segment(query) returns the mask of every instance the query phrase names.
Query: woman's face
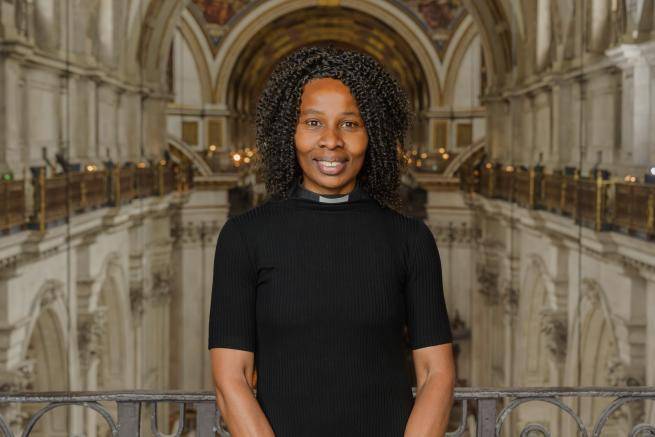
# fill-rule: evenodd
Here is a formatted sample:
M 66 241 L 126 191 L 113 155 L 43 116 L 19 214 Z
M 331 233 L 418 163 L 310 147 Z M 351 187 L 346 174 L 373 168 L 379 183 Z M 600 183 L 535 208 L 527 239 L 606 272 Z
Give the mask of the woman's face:
M 306 189 L 323 194 L 344 194 L 350 192 L 355 186 L 356 177 L 363 165 L 368 142 L 368 135 L 355 100 L 348 87 L 338 80 L 330 78 L 313 79 L 305 85 L 302 93 L 299 118 L 295 133 L 296 156 L 303 173 L 303 185 Z

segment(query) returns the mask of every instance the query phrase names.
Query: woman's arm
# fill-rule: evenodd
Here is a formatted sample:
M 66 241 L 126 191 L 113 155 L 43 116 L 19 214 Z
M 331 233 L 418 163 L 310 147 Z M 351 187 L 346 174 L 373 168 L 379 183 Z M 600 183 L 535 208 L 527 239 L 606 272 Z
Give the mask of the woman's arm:
M 405 437 L 441 437 L 445 435 L 452 405 L 454 393 L 455 377 L 455 369 L 453 356 L 452 343 L 438 345 L 416 349 L 412 353 L 417 381 L 417 390 L 415 402 L 405 430 Z
M 273 437 L 274 433 L 267 419 L 253 393 L 254 381 L 254 352 L 224 348 L 214 348 L 210 350 L 213 376 L 215 386 L 217 405 L 226 423 L 232 437 Z

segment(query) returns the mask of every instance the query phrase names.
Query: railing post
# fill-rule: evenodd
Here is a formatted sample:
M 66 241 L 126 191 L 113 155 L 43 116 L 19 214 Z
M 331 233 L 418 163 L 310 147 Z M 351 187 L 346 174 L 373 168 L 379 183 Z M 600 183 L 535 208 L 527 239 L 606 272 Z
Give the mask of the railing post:
M 113 191 L 114 195 L 113 196 L 114 206 L 118 207 L 121 203 L 121 176 L 120 167 L 113 168 L 113 186 L 114 184 Z
M 477 432 L 476 437 L 495 437 L 496 415 L 496 409 L 497 399 L 479 399 L 477 402 Z
M 157 168 L 157 187 L 158 195 L 162 197 L 165 193 L 164 192 L 164 166 L 158 163 Z
M 197 437 L 214 437 L 217 431 L 216 428 L 216 415 L 215 417 L 216 407 L 214 402 L 195 402 L 196 416 L 196 433 Z
M 140 437 L 140 402 L 125 402 L 119 401 L 118 403 L 118 437 Z
M 45 167 L 39 167 L 36 180 L 36 186 L 34 190 L 35 198 L 34 206 L 36 214 L 38 229 L 40 232 L 44 232 L 45 230 L 46 201 L 45 196 L 46 188 Z
M 655 193 L 651 192 L 648 197 L 647 206 L 647 214 L 646 227 L 648 235 L 652 235 L 655 234 Z
M 603 213 L 605 209 L 604 200 L 604 186 L 602 177 L 599 172 L 596 179 L 596 194 L 595 217 L 595 230 L 599 233 L 603 228 Z
M 495 167 L 493 164 L 489 170 L 488 193 L 488 197 L 490 198 L 494 198 L 495 182 Z
M 536 171 L 532 166 L 529 171 L 529 189 L 528 204 L 530 209 L 536 209 L 536 193 L 537 189 L 536 180 Z

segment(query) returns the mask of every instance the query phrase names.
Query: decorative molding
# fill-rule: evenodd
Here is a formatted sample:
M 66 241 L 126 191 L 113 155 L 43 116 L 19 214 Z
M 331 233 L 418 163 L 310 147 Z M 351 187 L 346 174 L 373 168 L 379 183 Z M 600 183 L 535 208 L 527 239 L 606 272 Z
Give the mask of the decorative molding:
M 456 225 L 451 222 L 448 225 L 428 223 L 428 226 L 438 243 L 442 241 L 448 243 L 470 244 L 478 241 L 481 235 L 481 231 L 479 228 L 470 226 L 465 222 Z
M 80 365 L 83 370 L 87 370 L 92 363 L 94 359 L 100 356 L 102 352 L 102 339 L 106 332 L 106 308 L 98 308 L 94 313 L 83 313 L 78 316 L 78 344 Z
M 140 320 L 143 315 L 144 311 L 144 305 L 146 297 L 142 284 L 130 284 L 129 294 L 130 300 L 130 306 L 132 313 L 133 318 L 136 320 Z
M 170 296 L 171 292 L 171 266 L 164 266 L 157 269 L 152 275 L 152 284 L 151 291 L 149 298 L 157 301 L 161 301 L 166 299 Z
M 488 305 L 495 305 L 499 303 L 500 299 L 500 295 L 498 287 L 498 283 L 499 273 L 497 269 L 488 266 L 483 263 L 478 263 L 476 266 L 476 273 L 479 285 L 480 285 L 478 292 L 484 296 Z
M 553 359 L 558 365 L 564 365 L 566 358 L 566 354 L 568 334 L 567 325 L 567 317 L 565 312 L 551 309 L 545 309 L 540 312 L 541 320 L 541 333 L 544 334 L 546 342 L 545 346 Z
M 600 306 L 601 294 L 602 292 L 599 284 L 595 280 L 588 278 L 583 278 L 582 283 L 581 292 L 583 300 L 587 301 L 592 308 L 596 308 Z
M 508 284 L 508 285 L 504 287 L 500 297 L 502 303 L 505 311 L 505 314 L 510 317 L 515 317 L 518 315 L 519 301 L 519 297 L 520 293 L 518 289 Z
M 176 243 L 187 244 L 197 244 L 201 243 L 206 244 L 213 244 L 222 226 L 216 219 L 212 221 L 206 221 L 179 223 L 174 224 L 171 233 Z
M 34 360 L 25 360 L 13 369 L 0 371 L 0 392 L 22 392 L 32 390 L 34 379 L 34 370 L 35 364 Z

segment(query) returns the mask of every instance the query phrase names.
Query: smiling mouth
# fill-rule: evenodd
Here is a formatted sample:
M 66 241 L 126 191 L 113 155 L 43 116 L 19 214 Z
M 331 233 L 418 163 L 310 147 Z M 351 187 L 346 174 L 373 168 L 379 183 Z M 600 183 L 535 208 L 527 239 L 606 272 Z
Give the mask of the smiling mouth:
M 325 160 L 313 159 L 319 171 L 323 174 L 331 176 L 337 175 L 345 169 L 347 160 Z

